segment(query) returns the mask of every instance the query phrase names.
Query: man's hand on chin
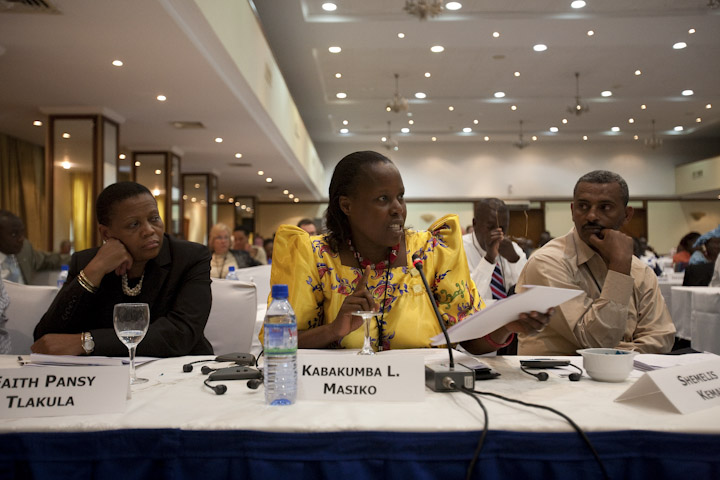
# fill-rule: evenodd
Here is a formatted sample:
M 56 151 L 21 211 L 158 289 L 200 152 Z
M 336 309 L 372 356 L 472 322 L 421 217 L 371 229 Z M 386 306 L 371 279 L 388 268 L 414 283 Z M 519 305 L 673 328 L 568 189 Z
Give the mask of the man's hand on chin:
M 617 230 L 609 229 L 601 229 L 600 236 L 594 234 L 589 237 L 590 246 L 594 248 L 601 256 L 610 270 L 629 275 L 631 270 L 633 250 L 633 241 L 631 237 Z

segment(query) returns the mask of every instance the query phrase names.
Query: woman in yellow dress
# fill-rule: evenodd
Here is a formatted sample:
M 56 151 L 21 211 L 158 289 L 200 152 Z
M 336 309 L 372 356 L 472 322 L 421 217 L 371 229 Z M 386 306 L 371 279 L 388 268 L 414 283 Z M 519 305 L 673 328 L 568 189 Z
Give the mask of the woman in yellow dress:
M 402 178 L 394 164 L 382 154 L 367 151 L 350 154 L 341 160 L 335 168 L 329 190 L 329 205 L 326 214 L 327 234 L 311 236 L 299 227 L 287 225 L 280 226 L 274 241 L 271 284 L 288 284 L 290 302 L 296 314 L 298 325 L 298 344 L 300 348 L 359 348 L 363 345 L 362 319 L 351 312 L 373 310 L 379 312 L 371 326 L 372 343 L 376 350 L 430 347 L 430 337 L 442 332 L 419 274 L 412 264 L 413 253 L 424 260 L 424 271 L 446 326 L 455 324 L 485 306 L 471 279 L 462 242 L 462 233 L 457 216 L 449 215 L 437 220 L 426 232 L 405 229 L 406 210 Z M 482 338 L 461 343 L 471 353 L 487 353 L 509 344 L 515 332 L 528 332 L 542 329 L 548 322 L 548 315 L 532 312 Z

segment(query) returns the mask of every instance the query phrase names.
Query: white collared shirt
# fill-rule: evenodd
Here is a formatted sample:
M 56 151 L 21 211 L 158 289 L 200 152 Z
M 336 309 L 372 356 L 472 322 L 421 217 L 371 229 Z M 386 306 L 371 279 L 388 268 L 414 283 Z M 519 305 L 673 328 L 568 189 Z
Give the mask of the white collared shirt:
M 467 258 L 471 276 L 476 285 L 477 290 L 481 297 L 488 305 L 494 302 L 490 287 L 490 283 L 495 265 L 490 263 L 485 259 L 486 251 L 480 246 L 474 233 L 463 234 L 463 242 Z M 507 292 L 516 283 L 521 271 L 527 262 L 527 257 L 523 250 L 515 242 L 511 242 L 515 251 L 520 257 L 517 262 L 511 263 L 499 254 L 496 260 L 500 265 L 503 276 L 504 285 Z

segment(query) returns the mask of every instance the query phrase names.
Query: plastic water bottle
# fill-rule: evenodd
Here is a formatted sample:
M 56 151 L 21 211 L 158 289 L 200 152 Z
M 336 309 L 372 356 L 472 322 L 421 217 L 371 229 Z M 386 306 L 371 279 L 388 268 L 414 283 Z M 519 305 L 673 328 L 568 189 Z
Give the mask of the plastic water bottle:
M 272 300 L 265 317 L 264 324 L 264 383 L 266 403 L 270 405 L 290 405 L 295 403 L 297 388 L 297 327 L 295 314 L 288 300 L 288 286 L 284 284 L 272 285 Z
M 228 273 L 226 277 L 226 279 L 231 280 L 239 280 L 234 266 L 229 266 Z
M 61 270 L 58 276 L 57 281 L 57 286 L 59 289 L 62 288 L 67 279 L 68 275 L 69 266 L 67 265 L 61 265 Z

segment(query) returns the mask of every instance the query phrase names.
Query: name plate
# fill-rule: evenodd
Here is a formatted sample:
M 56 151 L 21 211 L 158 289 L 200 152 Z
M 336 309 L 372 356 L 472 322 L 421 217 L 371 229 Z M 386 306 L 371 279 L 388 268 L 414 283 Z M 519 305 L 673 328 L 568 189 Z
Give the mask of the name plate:
M 398 355 L 390 353 L 365 356 L 353 353 L 333 354 L 315 354 L 306 352 L 298 353 L 298 398 L 306 400 L 341 401 L 393 401 L 414 402 L 423 400 L 425 391 L 424 372 L 424 357 L 420 355 Z
M 32 367 L 0 369 L 0 418 L 19 418 L 95 414 L 124 412 L 129 386 L 129 366 L 95 366 L 93 367 Z
M 640 398 L 650 401 L 655 399 L 659 396 L 667 400 L 678 411 L 683 414 L 713 407 L 720 406 L 720 359 L 655 370 L 646 373 L 621 395 L 615 401 L 623 401 Z

